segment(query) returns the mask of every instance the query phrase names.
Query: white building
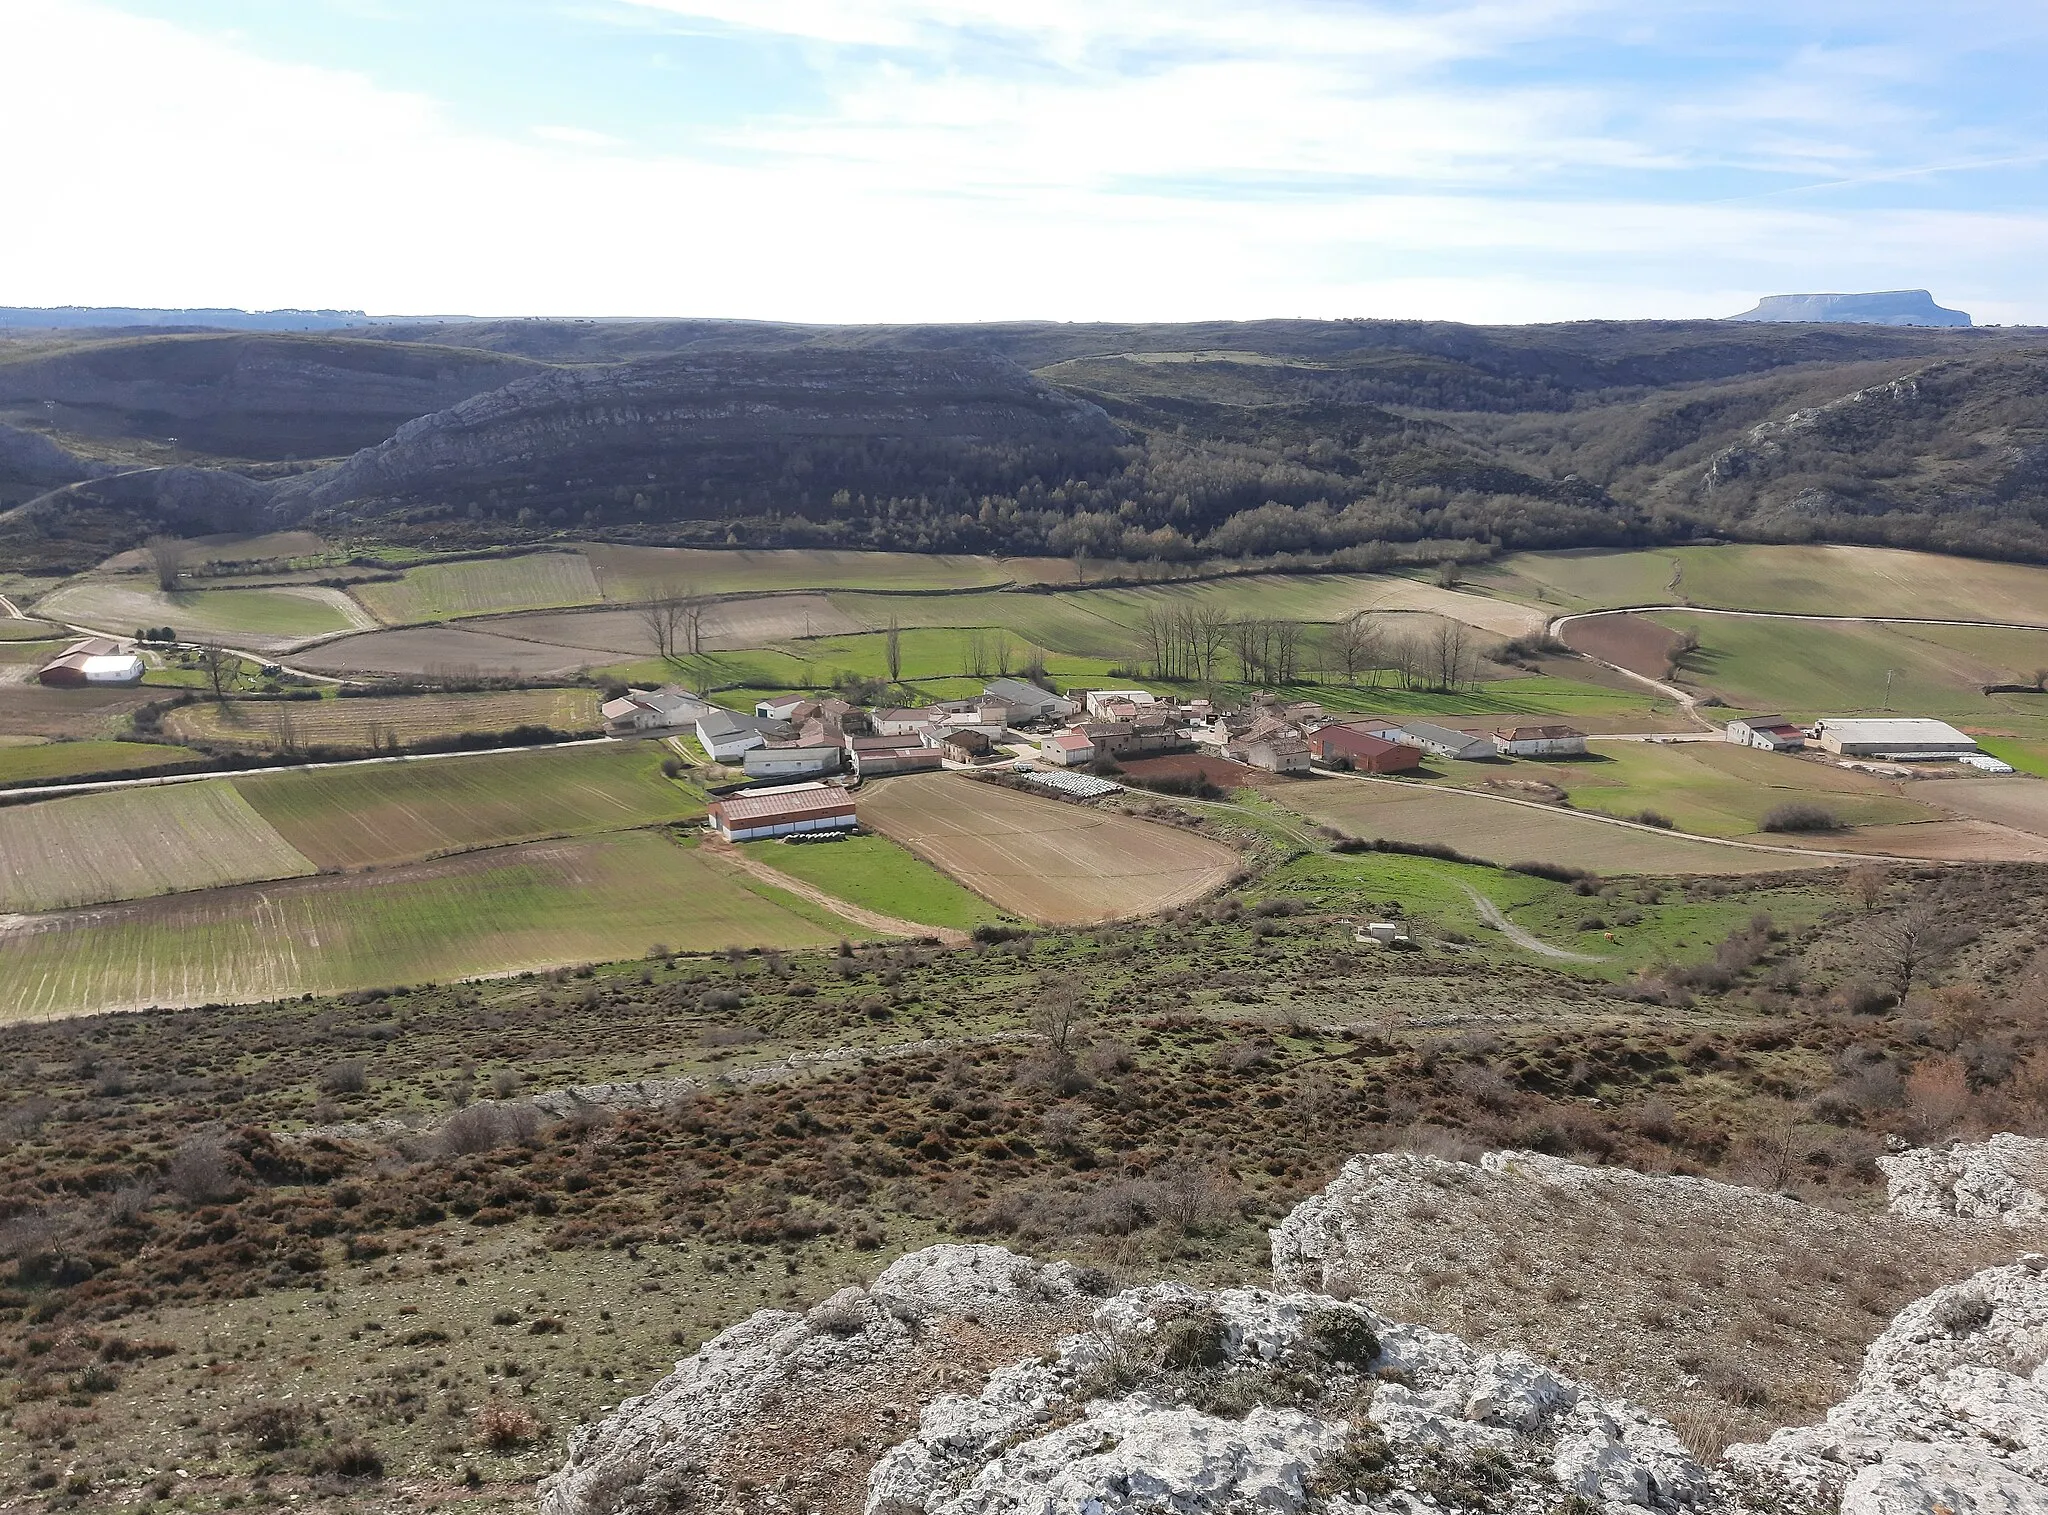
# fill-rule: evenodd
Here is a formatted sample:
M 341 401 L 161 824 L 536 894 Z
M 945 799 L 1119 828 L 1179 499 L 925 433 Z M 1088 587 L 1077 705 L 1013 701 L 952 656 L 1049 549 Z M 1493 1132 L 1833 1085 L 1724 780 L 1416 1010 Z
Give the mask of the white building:
M 1729 721 L 1724 728 L 1724 740 L 1734 744 L 1775 751 L 1797 750 L 1805 746 L 1805 734 L 1798 726 L 1777 715 L 1758 715 Z
M 1079 707 L 1075 701 L 1055 694 L 1031 682 L 1012 678 L 999 678 L 985 685 L 985 694 L 1003 703 L 1017 720 L 1064 719 L 1076 713 Z
M 1088 690 L 1084 696 L 1087 713 L 1091 716 L 1104 719 L 1119 718 L 1111 707 L 1118 704 L 1128 705 L 1137 710 L 1146 709 L 1158 703 L 1156 696 L 1141 690 Z
M 818 831 L 856 829 L 855 799 L 845 790 L 816 782 L 752 791 L 715 802 L 709 807 L 711 825 L 730 842 Z
M 658 690 L 630 690 L 622 697 L 603 703 L 601 712 L 607 727 L 615 731 L 640 731 L 690 726 L 714 708 L 707 702 L 678 688 L 666 687 Z
M 742 756 L 742 764 L 747 777 L 758 779 L 804 779 L 820 777 L 839 772 L 845 760 L 845 749 L 839 745 L 764 745 L 749 748 Z
M 1844 756 L 1873 757 L 1901 760 L 1952 759 L 1978 750 L 1976 742 L 1951 725 L 1933 718 L 1831 718 L 1820 721 L 1815 728 L 1815 739 L 1824 750 Z
M 1587 751 L 1587 738 L 1585 733 L 1564 725 L 1539 725 L 1496 729 L 1493 739 L 1500 753 L 1522 757 L 1584 755 Z
M 730 763 L 739 760 L 751 749 L 764 745 L 772 736 L 785 739 L 793 734 L 786 724 L 743 715 L 714 707 L 697 720 L 696 729 L 699 742 L 714 761 Z
M 1395 729 L 1386 739 L 1417 747 L 1436 756 L 1457 760 L 1474 761 L 1498 757 L 1498 749 L 1493 739 L 1425 722 L 1409 722 Z

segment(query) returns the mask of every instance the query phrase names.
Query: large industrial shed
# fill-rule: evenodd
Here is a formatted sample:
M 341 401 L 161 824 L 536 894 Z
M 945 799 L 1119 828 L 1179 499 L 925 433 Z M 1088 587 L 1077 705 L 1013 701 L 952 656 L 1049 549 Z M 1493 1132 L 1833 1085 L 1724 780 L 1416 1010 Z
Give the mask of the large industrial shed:
M 727 840 L 737 841 L 810 832 L 854 829 L 857 823 L 854 797 L 844 789 L 819 783 L 808 783 L 752 791 L 713 802 L 709 808 L 711 825 Z
M 1978 751 L 1977 743 L 1963 732 L 1942 721 L 1926 718 L 1848 718 L 1820 720 L 1815 731 L 1815 739 L 1824 750 L 1844 756 L 1914 759 L 1955 758 Z

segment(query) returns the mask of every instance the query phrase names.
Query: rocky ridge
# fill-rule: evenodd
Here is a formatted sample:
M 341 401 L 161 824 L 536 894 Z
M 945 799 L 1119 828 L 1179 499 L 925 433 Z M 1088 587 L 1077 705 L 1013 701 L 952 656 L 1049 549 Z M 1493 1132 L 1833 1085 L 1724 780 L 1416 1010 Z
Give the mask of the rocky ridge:
M 1889 1208 L 1893 1214 L 1928 1219 L 1995 1220 L 2012 1228 L 2048 1224 L 2048 1141 L 2002 1132 L 1981 1143 L 1911 1150 L 1877 1158 L 1889 1182 Z
M 648 1515 L 668 1509 L 863 1511 L 863 1515 L 1234 1515 L 1241 1511 L 1408 1515 L 1466 1507 L 1519 1515 L 1621 1515 L 1633 1511 L 1798 1515 L 2024 1515 L 2048 1511 L 2048 1262 L 2035 1255 L 1984 1270 L 1906 1307 L 1868 1349 L 1853 1389 L 1819 1421 L 1736 1446 L 1705 1467 L 1666 1420 L 1516 1349 L 1486 1350 L 1449 1333 L 1398 1321 L 1352 1295 L 1373 1206 L 1435 1188 L 1432 1178 L 1664 1204 L 1718 1218 L 1782 1212 L 1784 1261 L 1834 1217 L 1788 1198 L 1698 1179 L 1591 1168 L 1532 1153 L 1500 1152 L 1468 1165 L 1403 1153 L 1360 1158 L 1273 1232 L 1277 1290 L 1154 1284 L 1103 1297 L 1106 1280 L 1063 1264 L 1043 1266 L 994 1246 L 938 1246 L 900 1258 L 868 1290 L 846 1289 L 803 1316 L 766 1310 L 708 1343 L 652 1391 L 576 1437 L 568 1465 L 544 1486 L 542 1515 Z M 791 1432 L 828 1408 L 837 1439 L 823 1452 Z M 1942 1154 L 1958 1172 L 1984 1168 L 1975 1151 Z M 1937 1227 L 1977 1222 L 1949 1211 Z M 1982 1146 L 2010 1157 L 2011 1141 Z

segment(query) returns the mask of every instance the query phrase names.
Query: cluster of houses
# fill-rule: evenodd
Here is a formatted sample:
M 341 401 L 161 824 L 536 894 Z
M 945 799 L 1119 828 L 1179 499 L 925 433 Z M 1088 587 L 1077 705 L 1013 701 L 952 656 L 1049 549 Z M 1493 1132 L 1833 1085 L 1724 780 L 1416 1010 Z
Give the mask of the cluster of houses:
M 980 696 L 916 708 L 864 710 L 840 699 L 792 695 L 761 700 L 751 714 L 723 709 L 680 690 L 632 691 L 602 707 L 609 727 L 619 732 L 690 728 L 712 760 L 740 767 L 750 780 L 811 781 L 844 773 L 863 778 L 973 764 L 1010 750 L 1028 750 L 1050 767 L 1071 768 L 1193 751 L 1277 774 L 1304 773 L 1314 766 L 1384 774 L 1412 771 L 1428 756 L 1468 761 L 1506 756 L 1559 756 L 1585 753 L 1586 734 L 1565 725 L 1516 726 L 1478 733 L 1425 722 L 1329 714 L 1320 705 L 1260 699 L 1241 709 L 1219 710 L 1208 699 L 1172 700 L 1138 689 L 1094 689 L 1069 698 L 1019 678 L 990 681 Z
M 146 668 L 138 655 L 111 638 L 90 637 L 74 643 L 41 667 L 36 677 L 45 685 L 59 687 L 124 686 L 140 684 Z

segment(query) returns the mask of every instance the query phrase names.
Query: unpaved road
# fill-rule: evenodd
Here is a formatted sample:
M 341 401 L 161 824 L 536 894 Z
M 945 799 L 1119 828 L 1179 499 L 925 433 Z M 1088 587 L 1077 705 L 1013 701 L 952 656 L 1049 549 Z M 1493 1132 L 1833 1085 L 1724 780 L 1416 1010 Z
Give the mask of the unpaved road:
M 1516 946 L 1554 960 L 1584 963 L 1594 963 L 1608 961 L 1603 957 L 1577 952 L 1544 942 L 1508 918 L 1497 905 L 1472 886 L 1460 883 L 1485 921 L 1498 930 Z

